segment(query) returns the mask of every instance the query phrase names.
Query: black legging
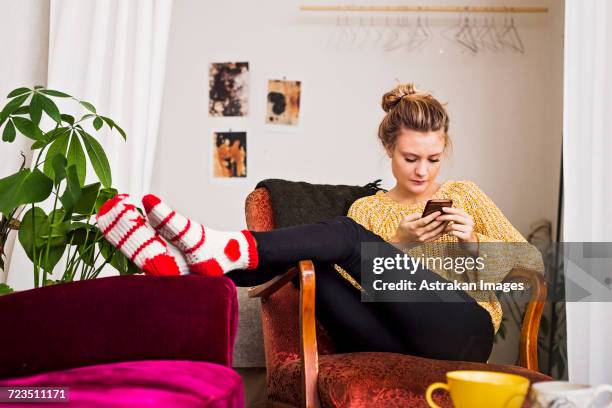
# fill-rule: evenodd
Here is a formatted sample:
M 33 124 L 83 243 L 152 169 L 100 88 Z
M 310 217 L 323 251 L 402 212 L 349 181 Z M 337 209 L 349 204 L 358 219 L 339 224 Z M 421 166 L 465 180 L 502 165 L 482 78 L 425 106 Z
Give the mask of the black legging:
M 376 351 L 393 352 L 438 359 L 475 361 L 484 362 L 488 359 L 493 343 L 493 327 L 490 315 L 462 290 L 454 293 L 464 301 L 444 302 L 435 291 L 423 291 L 418 294 L 425 297 L 423 302 L 362 302 L 360 292 L 334 270 L 333 263 L 337 264 L 347 271 L 356 281 L 361 282 L 361 242 L 378 242 L 386 257 L 404 253 L 348 217 L 338 217 L 327 221 L 265 232 L 253 232 L 258 247 L 259 263 L 257 270 L 236 270 L 227 274 L 239 286 L 252 286 L 260 284 L 281 273 L 300 260 L 311 259 L 315 263 L 316 279 L 316 317 L 328 331 L 340 352 Z M 420 268 L 414 276 L 417 280 L 446 281 L 434 272 Z

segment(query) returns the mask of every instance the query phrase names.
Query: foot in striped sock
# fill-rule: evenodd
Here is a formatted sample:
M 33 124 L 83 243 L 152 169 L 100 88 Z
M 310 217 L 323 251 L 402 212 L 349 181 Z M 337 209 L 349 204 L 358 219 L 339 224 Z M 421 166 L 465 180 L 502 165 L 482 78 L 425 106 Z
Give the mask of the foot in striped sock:
M 163 239 L 146 223 L 146 219 L 137 211 L 135 206 L 129 202 L 128 194 L 120 194 L 110 199 L 100 207 L 97 216 L 98 227 L 108 241 L 130 259 L 142 270 L 147 274 L 161 276 L 178 275 L 179 271 L 175 259 L 169 252 Z
M 233 232 L 226 232 L 216 231 L 191 220 L 176 212 L 154 195 L 146 195 L 143 199 L 143 204 L 150 224 L 167 240 L 180 248 L 193 273 L 211 276 L 219 276 L 236 269 L 256 269 L 258 261 L 256 242 L 248 230 Z

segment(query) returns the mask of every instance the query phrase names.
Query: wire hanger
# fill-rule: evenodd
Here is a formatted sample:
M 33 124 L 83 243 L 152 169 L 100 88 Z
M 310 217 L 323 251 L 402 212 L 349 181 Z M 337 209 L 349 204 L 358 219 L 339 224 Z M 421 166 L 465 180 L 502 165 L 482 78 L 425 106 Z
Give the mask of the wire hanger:
M 475 54 L 479 51 L 473 35 L 469 17 L 465 17 L 464 23 L 459 31 L 455 36 L 455 39 L 457 43 L 464 47 L 468 50 Z
M 382 39 L 384 34 L 384 28 L 380 28 L 376 23 L 375 25 L 375 19 L 373 15 L 371 17 L 370 25 L 376 34 L 375 40 L 374 41 L 374 45 L 378 44 Z
M 495 34 L 495 30 L 494 26 L 495 22 L 494 18 L 490 17 L 485 17 L 483 26 L 481 31 L 479 32 L 478 37 L 479 47 L 485 50 L 496 52 L 500 50 L 500 46 L 498 42 Z
M 508 27 L 505 31 L 502 37 L 502 42 L 507 45 L 512 49 L 517 52 L 524 54 L 525 52 L 525 48 L 514 22 L 514 16 L 510 16 L 510 23 Z
M 400 37 L 400 33 L 398 31 L 393 25 L 388 23 L 388 19 L 387 21 L 388 26 L 390 29 L 391 34 L 387 42 L 383 46 L 386 51 L 390 51 L 396 48 L 395 44 Z M 399 23 L 399 15 L 397 19 Z
M 409 51 L 418 50 L 422 49 L 424 45 L 430 40 L 430 35 L 428 31 L 427 31 L 423 22 L 422 16 L 419 14 L 417 17 L 416 25 L 412 33 L 411 46 L 409 47 Z

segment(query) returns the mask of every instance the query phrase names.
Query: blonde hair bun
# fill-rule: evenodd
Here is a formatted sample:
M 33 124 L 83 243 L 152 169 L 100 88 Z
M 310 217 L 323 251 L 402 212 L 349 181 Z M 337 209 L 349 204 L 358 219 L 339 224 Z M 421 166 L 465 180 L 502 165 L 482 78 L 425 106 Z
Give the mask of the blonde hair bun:
M 404 84 L 399 84 L 383 95 L 381 105 L 386 114 L 379 126 L 378 136 L 384 147 L 393 147 L 402 128 L 410 129 L 422 132 L 444 130 L 445 146 L 450 146 L 450 139 L 448 135 L 449 119 L 445 106 L 436 99 L 431 93 L 419 91 L 412 82 Z
M 431 97 L 431 94 L 425 93 L 417 90 L 413 83 L 407 83 L 405 84 L 398 84 L 395 88 L 390 91 L 385 93 L 383 96 L 381 105 L 383 110 L 387 113 L 393 109 L 399 104 L 401 100 L 406 99 L 412 99 L 411 96 L 427 97 Z

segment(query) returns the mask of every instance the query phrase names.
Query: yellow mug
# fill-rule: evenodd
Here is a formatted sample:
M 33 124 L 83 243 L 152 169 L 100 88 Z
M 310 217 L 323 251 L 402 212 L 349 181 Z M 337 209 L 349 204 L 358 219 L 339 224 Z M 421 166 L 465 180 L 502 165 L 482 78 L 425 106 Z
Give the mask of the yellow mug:
M 426 400 L 431 408 L 440 408 L 432 399 L 433 392 L 437 389 L 444 389 L 449 392 L 455 408 L 521 408 L 529 387 L 529 380 L 522 376 L 500 372 L 464 370 L 446 372 L 447 383 L 434 383 L 429 386 L 426 392 Z

